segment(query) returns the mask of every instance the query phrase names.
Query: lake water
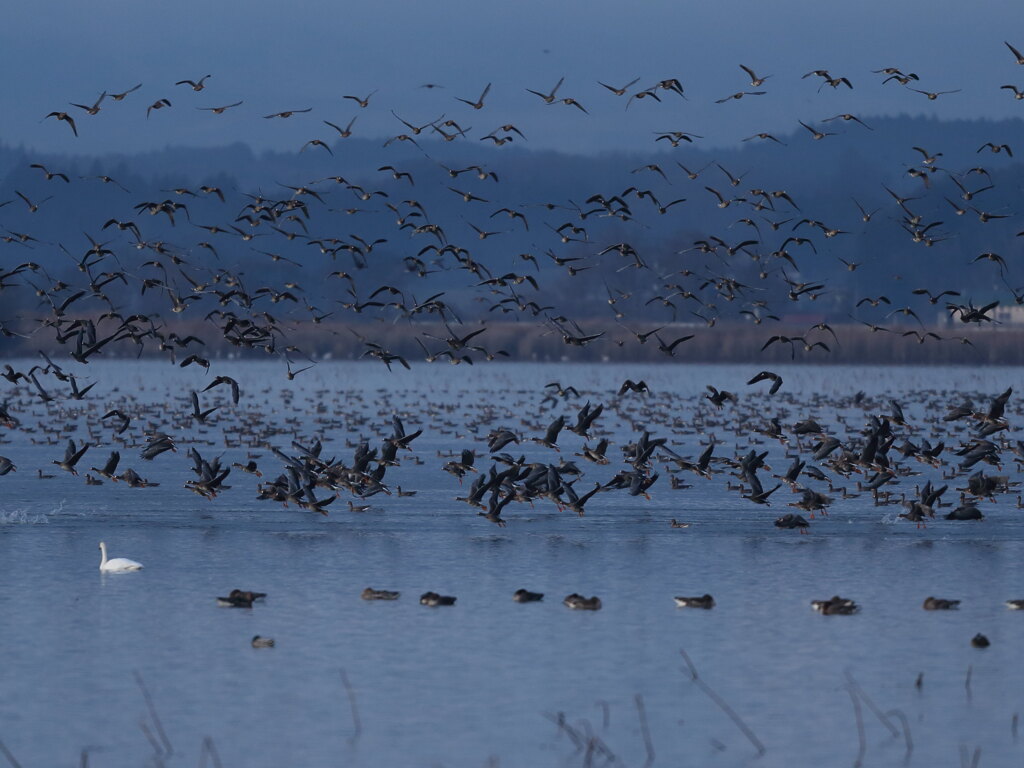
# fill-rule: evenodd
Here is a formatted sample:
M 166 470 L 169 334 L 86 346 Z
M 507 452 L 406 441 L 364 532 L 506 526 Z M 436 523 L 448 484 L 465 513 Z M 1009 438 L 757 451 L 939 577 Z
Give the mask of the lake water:
M 415 366 L 413 372 L 364 363 L 324 363 L 288 382 L 277 365 L 221 361 L 215 371 L 239 379 L 244 399 L 232 407 L 224 389 L 202 394 L 203 405 L 222 404 L 204 428 L 185 422 L 190 390 L 203 388 L 213 375 L 154 363 L 90 363 L 79 375 L 98 384 L 86 401 L 44 405 L 24 389 L 7 388 L 8 406 L 23 428 L 0 431 L 0 452 L 19 467 L 0 479 L 1 740 L 22 765 L 72 765 L 87 748 L 92 766 L 213 765 L 201 744 L 210 736 L 223 766 L 431 766 L 642 765 L 649 759 L 635 697 L 641 694 L 656 765 L 853 766 L 860 745 L 847 674 L 882 711 L 900 710 L 910 728 L 912 766 L 958 765 L 961 751 L 981 748 L 980 766 L 1021 765 L 1024 751 L 1011 726 L 1024 705 L 1024 611 L 1007 611 L 1004 600 L 1024 597 L 1024 517 L 1013 492 L 984 503 L 985 522 L 930 521 L 925 529 L 898 518 L 900 505 L 876 506 L 869 494 L 840 500 L 803 535 L 771 525 L 797 497 L 783 485 L 766 508 L 727 488 L 738 480 L 720 464 L 711 480 L 680 474 L 693 487 L 673 491 L 662 463 L 649 500 L 620 490 L 596 495 L 581 518 L 546 501 L 510 505 L 501 529 L 455 498 L 468 488 L 442 469 L 448 451 L 475 448 L 481 472 L 490 466 L 484 435 L 497 424 L 536 438 L 559 412 L 570 418 L 587 399 L 607 405 L 596 426 L 611 438 L 608 467 L 583 462 L 579 490 L 610 479 L 623 465 L 620 449 L 646 427 L 692 458 L 714 431 L 717 457 L 766 449 L 775 474 L 786 470 L 785 446 L 749 431 L 776 414 L 786 427 L 812 414 L 843 440 L 856 436 L 870 413 L 888 413 L 887 397 L 900 399 L 913 430 L 894 428 L 914 440 L 947 432 L 946 464 L 971 425 L 936 421 L 968 392 L 983 411 L 988 399 L 1022 379 L 1018 369 L 780 368 L 786 384 L 775 397 L 747 385 L 748 367 L 567 365 Z M 350 460 L 357 438 L 379 446 L 394 413 L 424 432 L 386 475 L 387 485 L 417 491 L 416 497 L 372 496 L 366 512 L 350 512 L 343 494 L 325 516 L 256 499 L 257 478 L 234 470 L 217 499 L 202 499 L 181 487 L 192 476 L 186 449 L 243 463 L 253 451 L 267 481 L 284 466 L 260 441 L 294 454 L 291 439 L 324 441 L 323 456 Z M 125 436 L 136 444 L 149 424 L 178 436 L 178 452 L 142 462 L 138 446 L 121 448 L 122 462 L 161 486 L 134 490 L 121 483 L 91 487 L 54 466 L 69 435 L 89 440 L 88 425 L 115 403 L 136 416 Z M 906 765 L 907 747 L 898 715 L 891 716 L 895 737 L 861 698 L 866 765 Z M 543 462 L 571 459 L 584 439 L 563 431 L 560 454 L 527 441 L 503 450 Z M 905 459 L 916 472 L 891 490 L 912 497 L 915 484 L 950 482 L 945 501 L 954 503 L 963 478 L 943 482 L 942 470 Z M 679 649 L 687 651 L 704 682 L 736 712 L 764 746 L 763 755 L 686 671 Z M 141 573 L 103 575 L 98 571 L 100 539 L 117 555 L 144 562 Z M 80 468 L 100 466 L 115 444 L 110 419 L 99 426 Z M 839 593 L 863 606 L 854 616 L 821 616 L 808 603 Z M 269 593 L 250 610 L 219 607 L 214 598 L 237 587 Z M 542 406 L 543 385 L 554 380 L 578 388 L 582 397 Z M 738 393 L 740 401 L 718 412 L 702 397 L 706 383 Z M 569 611 L 560 601 L 570 592 L 601 596 L 599 612 Z M 714 610 L 676 609 L 672 596 L 713 594 Z M 927 595 L 963 600 L 958 611 L 925 612 L 920 605 Z M 417 600 L 427 590 L 458 596 L 455 607 L 430 609 Z M 624 378 L 644 378 L 654 394 L 614 397 Z M 402 591 L 395 602 L 366 602 L 358 596 L 365 586 Z M 134 673 L 142 675 L 169 745 L 163 744 Z M 546 594 L 539 604 L 515 604 L 510 595 L 520 586 Z M 1013 397 L 1004 438 L 1016 440 L 1020 409 Z M 256 633 L 277 640 L 273 649 L 251 648 Z M 1021 475 L 1006 449 L 1000 474 Z M 860 390 L 867 394 L 866 409 L 841 400 Z M 982 651 L 969 643 L 981 631 L 992 643 Z M 569 732 L 593 745 L 578 750 Z M 856 481 L 832 478 L 852 492 Z

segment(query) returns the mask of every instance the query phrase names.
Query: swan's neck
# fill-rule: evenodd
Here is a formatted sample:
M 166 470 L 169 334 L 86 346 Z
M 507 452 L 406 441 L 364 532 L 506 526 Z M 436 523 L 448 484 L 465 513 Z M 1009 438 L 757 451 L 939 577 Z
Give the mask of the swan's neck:
M 108 562 L 107 553 L 105 543 L 101 542 L 99 546 L 101 551 L 101 568 Z

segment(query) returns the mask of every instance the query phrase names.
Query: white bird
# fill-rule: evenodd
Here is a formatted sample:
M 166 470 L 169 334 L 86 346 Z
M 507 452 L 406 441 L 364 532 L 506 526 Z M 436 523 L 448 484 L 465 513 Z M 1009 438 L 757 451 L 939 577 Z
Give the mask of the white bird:
M 101 552 L 101 562 L 98 570 L 105 572 L 124 572 L 140 570 L 144 567 L 142 564 L 133 560 L 125 558 L 116 558 L 108 560 L 106 546 L 105 542 L 99 542 L 99 548 Z

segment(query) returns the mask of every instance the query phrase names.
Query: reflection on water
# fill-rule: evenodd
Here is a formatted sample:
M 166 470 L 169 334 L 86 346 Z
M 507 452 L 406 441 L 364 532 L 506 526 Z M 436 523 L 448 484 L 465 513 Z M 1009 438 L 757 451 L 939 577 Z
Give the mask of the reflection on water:
M 511 508 L 506 529 L 493 526 L 453 498 L 466 490 L 440 469 L 436 452 L 481 443 L 489 425 L 460 438 L 428 429 L 413 447 L 424 462 L 389 469 L 389 482 L 420 492 L 412 498 L 373 496 L 369 513 L 350 513 L 341 498 L 326 517 L 255 500 L 256 478 L 234 472 L 223 495 L 210 502 L 183 491 L 190 464 L 182 449 L 143 467 L 160 488 L 89 487 L 68 475 L 41 482 L 33 475 L 64 449 L 29 443 L 24 433 L 7 433 L 0 453 L 15 459 L 20 471 L 0 479 L 0 544 L 3 686 L 0 739 L 24 765 L 70 764 L 88 746 L 96 766 L 152 764 L 155 751 L 139 722 L 161 743 L 132 672 L 141 671 L 174 752 L 163 764 L 196 764 L 203 738 L 211 735 L 224 765 L 481 766 L 492 756 L 504 767 L 584 763 L 569 733 L 600 740 L 591 763 L 643 764 L 647 754 L 634 696 L 642 693 L 657 765 L 749 765 L 756 750 L 728 716 L 689 679 L 678 649 L 685 648 L 705 682 L 732 707 L 767 749 L 758 766 L 851 765 L 858 752 L 857 727 L 845 676 L 848 670 L 879 709 L 904 712 L 913 738 L 912 765 L 956 765 L 961 747 L 982 747 L 981 765 L 1020 765 L 1024 749 L 1011 734 L 1011 717 L 1024 708 L 1024 612 L 1007 611 L 1002 601 L 1024 595 L 1024 524 L 1012 501 L 986 505 L 985 523 L 934 522 L 920 530 L 864 497 L 843 501 L 806 536 L 772 528 L 771 521 L 790 498 L 784 488 L 769 510 L 724 491 L 725 475 L 673 492 L 663 476 L 649 500 L 599 493 L 583 519 L 543 502 Z M 531 419 L 537 414 L 537 384 L 557 380 L 610 397 L 633 367 L 504 365 L 468 371 L 433 367 L 394 377 L 369 366 L 322 365 L 292 383 L 269 378 L 270 366 L 238 363 L 234 374 L 261 409 L 282 408 L 278 388 L 287 383 L 298 438 L 315 433 L 316 403 L 326 401 L 338 423 L 320 427 L 327 455 L 349 456 L 345 441 L 384 433 L 391 410 L 426 411 L 420 390 L 435 404 L 459 405 L 439 413 L 459 433 L 497 393 L 521 392 Z M 1020 372 L 799 368 L 781 372 L 794 395 L 866 393 L 900 397 L 921 423 L 928 408 L 906 392 L 967 387 L 981 395 L 1001 392 Z M 186 370 L 165 381 L 164 366 L 95 365 L 96 380 L 143 398 L 188 391 L 202 376 Z M 653 391 L 697 399 L 708 381 L 742 393 L 746 368 L 642 368 Z M 907 746 L 863 706 L 867 765 L 903 765 Z M 608 468 L 585 467 L 588 480 L 610 478 L 635 427 L 607 414 L 615 458 Z M 101 576 L 97 541 L 104 539 L 112 555 L 144 562 L 141 573 Z M 820 616 L 808 602 L 835 594 L 856 599 L 863 610 L 855 616 Z M 248 449 L 223 446 L 225 417 L 207 430 L 202 453 L 241 461 Z M 269 593 L 251 609 L 219 608 L 214 598 L 237 587 Z M 601 612 L 569 611 L 560 602 L 569 592 L 601 596 Z M 674 608 L 672 596 L 713 594 L 718 605 L 709 611 Z M 963 600 L 959 611 L 924 612 L 920 603 L 929 595 Z M 459 597 L 455 607 L 428 609 L 417 601 L 428 590 Z M 360 600 L 366 586 L 402 592 L 394 603 Z M 542 603 L 517 605 L 510 597 L 518 587 L 546 593 Z M 361 725 L 358 739 L 341 671 L 350 679 Z M 749 444 L 720 430 L 723 457 Z M 685 456 L 699 436 L 681 431 L 672 438 Z M 525 443 L 516 452 L 553 461 L 551 451 Z M 256 634 L 277 640 L 274 649 L 252 649 Z M 983 652 L 969 645 L 979 631 L 993 643 Z M 264 452 L 260 467 L 272 475 L 280 464 Z M 385 386 L 387 402 L 380 417 L 373 396 Z M 581 439 L 567 435 L 563 454 L 578 450 Z M 127 465 L 143 468 L 134 450 L 123 450 Z M 669 527 L 671 516 L 692 523 L 686 530 Z M 346 392 L 344 410 L 326 392 Z M 906 490 L 939 471 L 901 483 Z M 787 424 L 805 415 L 790 405 Z M 499 422 L 536 434 L 503 415 Z M 291 432 L 273 440 L 287 447 Z

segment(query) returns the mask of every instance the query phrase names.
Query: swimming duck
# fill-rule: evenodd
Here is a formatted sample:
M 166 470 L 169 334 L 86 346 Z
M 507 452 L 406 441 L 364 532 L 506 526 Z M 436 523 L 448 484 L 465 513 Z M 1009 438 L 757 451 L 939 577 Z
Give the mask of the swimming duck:
M 1009 609 L 1014 610 L 1024 610 L 1024 599 L 1013 599 L 1005 601 L 1005 604 Z
M 586 598 L 576 593 L 573 593 L 564 598 L 563 603 L 571 609 L 578 610 L 600 610 L 602 606 L 600 598 L 596 596 Z
M 715 604 L 714 598 L 709 593 L 699 597 L 673 597 L 677 607 L 685 607 L 707 609 L 713 608 Z
M 363 590 L 361 594 L 362 599 L 367 600 L 395 600 L 399 598 L 400 594 L 398 591 L 378 590 L 368 587 Z
M 944 519 L 953 520 L 983 520 L 984 516 L 977 506 L 969 505 L 962 505 L 946 515 Z
M 455 604 L 457 598 L 453 596 L 446 596 L 433 592 L 429 591 L 420 596 L 420 603 L 431 607 L 446 606 L 451 606 Z
M 531 592 L 522 588 L 515 591 L 513 595 L 513 601 L 521 603 L 542 601 L 543 597 L 543 593 Z
M 939 599 L 930 596 L 925 598 L 923 605 L 924 610 L 949 610 L 956 609 L 962 601 L 958 600 Z
M 254 601 L 266 597 L 266 593 L 263 593 L 234 589 L 225 597 L 217 597 L 217 603 L 222 606 L 229 607 L 238 607 L 251 608 Z
M 272 638 L 255 635 L 251 641 L 252 648 L 271 648 L 275 646 L 275 640 Z
M 850 615 L 859 611 L 859 607 L 852 599 L 842 598 L 837 595 L 827 600 L 812 600 L 811 605 L 814 610 L 818 611 L 824 615 Z
M 971 640 L 971 645 L 976 648 L 986 648 L 990 646 L 990 642 L 987 637 L 980 633 L 977 633 Z
M 673 528 L 688 528 L 690 525 L 690 523 L 683 523 L 677 522 L 674 518 L 670 520 L 670 526 Z

